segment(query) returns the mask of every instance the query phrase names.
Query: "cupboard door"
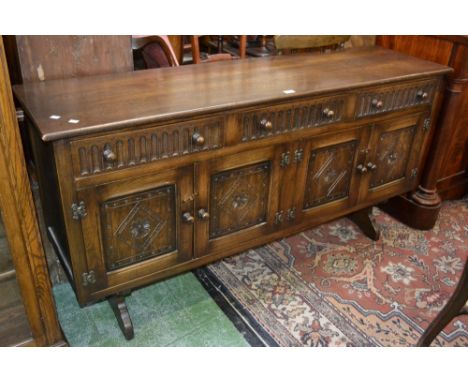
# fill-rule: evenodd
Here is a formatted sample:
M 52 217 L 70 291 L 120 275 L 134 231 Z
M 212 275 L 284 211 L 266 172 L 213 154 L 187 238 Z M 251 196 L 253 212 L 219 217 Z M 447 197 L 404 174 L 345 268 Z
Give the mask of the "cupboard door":
M 192 258 L 193 219 L 184 219 L 184 217 L 193 215 L 193 166 L 170 170 L 154 175 L 111 183 L 80 191 L 79 195 L 87 210 L 87 216 L 82 219 L 83 238 L 85 243 L 88 268 L 85 273 L 89 276 L 93 272 L 92 280 L 81 279 L 81 285 L 90 289 L 99 289 L 105 287 L 111 287 L 130 275 L 138 276 L 164 269 Z
M 372 201 L 382 200 L 392 195 L 404 193 L 416 185 L 417 176 L 423 138 L 423 119 L 421 115 L 413 115 L 374 125 L 371 135 L 369 156 L 363 165 L 369 170 L 363 176 L 363 191 L 361 195 L 361 200 Z
M 204 162 L 198 164 L 197 178 L 198 182 L 198 202 L 196 208 L 196 231 L 195 240 L 197 257 L 237 246 L 239 242 L 245 242 L 259 237 L 270 232 L 274 227 L 274 218 L 277 211 L 280 182 L 280 169 L 279 162 L 281 153 L 278 147 L 268 147 L 262 149 L 254 150 Z
M 304 220 L 317 220 L 326 213 L 342 210 L 355 204 L 357 199 L 360 179 L 355 170 L 359 158 L 365 155 L 368 129 L 364 126 L 356 129 L 312 139 L 304 143 L 304 158 L 299 164 L 297 176 L 297 185 L 301 191 L 296 193 L 295 199 L 297 222 Z

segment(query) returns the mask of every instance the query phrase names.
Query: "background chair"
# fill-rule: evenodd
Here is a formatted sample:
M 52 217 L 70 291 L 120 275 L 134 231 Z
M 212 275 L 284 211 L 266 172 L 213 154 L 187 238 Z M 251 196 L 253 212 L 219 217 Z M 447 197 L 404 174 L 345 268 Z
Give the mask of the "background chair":
M 134 63 L 135 69 L 144 69 L 179 66 L 179 62 L 167 35 L 139 35 L 135 36 L 132 36 L 132 46 L 134 57 Z
M 432 322 L 423 334 L 417 344 L 417 346 L 425 347 L 429 346 L 438 334 L 456 317 L 463 314 L 468 314 L 468 309 L 466 305 L 468 297 L 468 259 L 465 263 L 464 269 L 456 289 L 453 294 L 444 307 Z
M 344 44 L 349 40 L 351 36 L 345 35 L 317 35 L 305 36 L 283 35 L 275 35 L 274 40 L 275 46 L 278 54 L 310 53 L 311 52 L 323 53 L 340 50 L 344 48 Z
M 194 35 L 190 37 L 191 48 L 193 61 L 194 64 L 214 62 L 217 61 L 230 60 L 240 58 L 242 59 L 246 57 L 247 36 L 243 35 L 239 36 L 239 56 L 230 53 L 226 53 L 224 47 L 224 41 L 223 36 L 218 36 L 217 43 L 217 53 L 211 54 L 202 54 L 200 50 L 200 36 Z

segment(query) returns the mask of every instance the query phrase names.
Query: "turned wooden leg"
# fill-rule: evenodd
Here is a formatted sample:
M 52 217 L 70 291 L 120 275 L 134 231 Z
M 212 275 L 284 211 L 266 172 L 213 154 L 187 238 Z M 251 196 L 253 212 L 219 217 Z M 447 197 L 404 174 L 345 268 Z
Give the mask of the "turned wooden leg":
M 363 233 L 371 239 L 375 241 L 379 239 L 380 234 L 380 230 L 375 220 L 372 215 L 372 207 L 369 207 L 362 210 L 353 213 L 347 216 L 352 220 L 355 224 L 359 226 Z
M 129 340 L 133 339 L 134 335 L 134 331 L 132 322 L 125 302 L 125 295 L 119 294 L 109 297 L 108 301 L 112 308 L 115 315 L 120 328 L 126 339 Z

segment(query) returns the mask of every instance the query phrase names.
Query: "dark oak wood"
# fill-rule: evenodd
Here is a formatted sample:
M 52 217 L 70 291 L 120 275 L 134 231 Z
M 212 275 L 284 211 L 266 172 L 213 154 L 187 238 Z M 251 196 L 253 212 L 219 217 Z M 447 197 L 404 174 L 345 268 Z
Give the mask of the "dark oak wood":
M 379 240 L 380 234 L 380 229 L 377 224 L 372 214 L 372 207 L 366 208 L 348 215 L 348 218 L 353 221 L 357 225 L 358 225 L 363 232 L 370 238 L 375 241 Z
M 13 264 L 15 270 L 3 274 L 4 278 L 16 277 L 21 295 L 20 304 L 24 305 L 24 309 L 18 306 L 11 306 L 6 313 L 1 311 L 1 318 L 2 334 L 8 335 L 8 339 L 0 339 L 1 345 L 32 345 L 43 346 L 52 345 L 63 342 L 62 336 L 55 310 L 44 251 L 42 244 L 27 172 L 18 128 L 2 41 L 0 38 L 0 208 L 5 230 L 4 234 L 7 241 Z M 13 328 L 18 329 L 20 323 L 27 321 L 28 330 L 23 327 L 22 331 L 13 332 Z M 4 333 L 2 329 L 10 327 L 11 332 Z M 3 283 L 1 287 L 3 293 L 8 286 Z M 1 295 L 4 303 L 6 295 Z
M 426 121 L 440 98 L 443 75 L 449 72 L 448 68 L 376 48 L 358 50 L 308 58 L 280 57 L 247 61 L 237 61 L 70 80 L 18 86 L 14 89 L 29 119 L 39 170 L 47 173 L 40 177 L 42 195 L 56 213 L 46 218 L 50 238 L 68 265 L 79 303 L 83 305 L 193 268 L 363 209 L 413 189 L 420 180 L 421 159 L 429 137 Z M 365 232 L 376 240 L 377 230 L 364 212 L 355 215 Z M 80 122 L 77 127 L 65 120 L 72 112 Z M 378 96 L 383 104 L 375 110 L 371 100 Z M 116 310 L 122 323 L 126 313 L 124 308 Z M 61 119 L 49 119 L 50 113 L 60 115 Z
M 130 317 L 125 301 L 125 296 L 121 294 L 111 296 L 108 300 L 111 307 L 115 315 L 120 328 L 126 339 L 130 340 L 134 338 L 134 331 L 133 324 Z
M 304 57 L 284 56 L 245 60 L 220 62 L 205 66 L 189 65 L 178 68 L 165 68 L 104 76 L 52 81 L 43 86 L 39 83 L 30 83 L 16 87 L 15 94 L 24 106 L 26 112 L 34 121 L 45 141 L 112 130 L 118 128 L 172 120 L 176 118 L 200 116 L 208 110 L 213 113 L 270 102 L 280 102 L 296 98 L 353 89 L 388 82 L 410 80 L 447 73 L 447 67 L 373 47 L 344 51 L 331 55 Z M 53 115 L 59 115 L 60 119 L 49 119 Z M 294 93 L 283 93 L 292 89 Z
M 468 191 L 468 96 L 468 38 L 464 36 L 378 36 L 376 43 L 382 46 L 449 66 L 454 69 L 447 81 L 441 113 L 437 121 L 439 127 L 434 133 L 419 187 L 410 196 L 402 196 L 392 200 L 383 207 L 386 211 L 397 217 L 412 227 L 422 229 L 429 229 L 434 226 L 440 209 L 441 200 L 459 198 Z

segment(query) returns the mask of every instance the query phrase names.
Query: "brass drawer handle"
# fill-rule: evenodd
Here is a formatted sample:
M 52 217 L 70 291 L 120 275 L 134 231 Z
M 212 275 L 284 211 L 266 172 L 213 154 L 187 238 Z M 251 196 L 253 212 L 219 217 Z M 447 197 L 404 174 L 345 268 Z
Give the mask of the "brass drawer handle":
M 113 162 L 117 160 L 117 156 L 115 152 L 110 148 L 106 148 L 103 152 L 103 156 L 105 160 L 105 161 L 109 162 Z
M 419 90 L 416 94 L 417 98 L 418 98 L 422 100 L 424 100 L 428 98 L 428 93 L 422 90 Z
M 368 162 L 367 167 L 370 171 L 374 171 L 377 167 L 376 164 L 371 163 L 373 162 Z
M 383 106 L 383 102 L 382 100 L 374 99 L 372 101 L 372 106 L 373 106 L 378 109 L 381 109 Z
M 357 170 L 360 174 L 364 174 L 368 171 L 367 170 L 366 166 L 365 166 L 361 164 L 357 166 Z
M 273 126 L 272 122 L 266 118 L 262 118 L 259 122 L 260 127 L 266 130 L 272 130 Z
M 195 219 L 194 219 L 193 215 L 189 212 L 185 212 L 184 214 L 183 212 L 182 218 L 184 222 L 189 223 L 193 223 Z
M 195 132 L 192 136 L 192 140 L 194 144 L 200 146 L 204 145 L 205 141 L 205 139 L 199 132 Z
M 204 209 L 203 208 L 198 211 L 198 217 L 203 220 L 207 220 L 210 216 L 208 212 Z
M 331 120 L 335 114 L 336 113 L 332 110 L 328 108 L 325 108 L 322 112 L 322 113 L 326 118 L 330 118 Z

